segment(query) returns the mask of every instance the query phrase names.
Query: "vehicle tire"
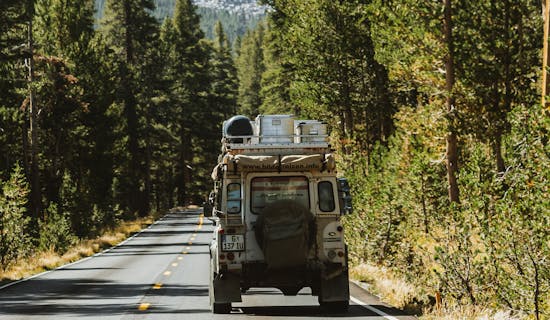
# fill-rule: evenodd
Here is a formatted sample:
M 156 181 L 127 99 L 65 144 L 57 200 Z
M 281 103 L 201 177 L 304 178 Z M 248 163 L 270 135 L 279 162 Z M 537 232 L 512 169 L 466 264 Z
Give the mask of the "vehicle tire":
M 212 308 L 213 313 L 216 314 L 229 314 L 231 311 L 232 310 L 231 303 L 213 303 Z
M 348 311 L 349 307 L 349 300 L 345 300 L 343 301 L 335 301 L 325 302 L 319 301 L 321 308 L 325 311 L 331 313 L 345 313 Z

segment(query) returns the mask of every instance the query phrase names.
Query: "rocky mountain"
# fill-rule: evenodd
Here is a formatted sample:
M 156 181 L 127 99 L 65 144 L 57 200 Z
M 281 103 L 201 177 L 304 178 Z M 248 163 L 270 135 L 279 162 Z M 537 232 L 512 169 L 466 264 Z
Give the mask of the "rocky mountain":
M 233 14 L 243 14 L 249 16 L 262 16 L 266 13 L 267 6 L 259 5 L 256 0 L 192 0 L 197 7 L 220 11 L 226 11 Z M 162 18 L 171 14 L 174 6 L 175 0 L 155 0 L 156 9 L 155 14 L 157 17 Z M 101 17 L 106 0 L 95 0 L 98 17 Z
M 222 10 L 226 10 L 233 13 L 245 13 L 249 15 L 261 15 L 265 14 L 266 6 L 258 5 L 256 0 L 195 0 L 194 3 L 199 7 L 209 8 L 213 9 Z
M 265 15 L 268 6 L 257 5 L 257 0 L 193 0 L 194 4 L 198 7 L 198 12 L 201 16 L 201 27 L 208 38 L 212 38 L 214 25 L 218 20 L 221 21 L 230 41 L 234 41 L 238 36 L 242 36 L 248 28 L 254 27 Z M 154 0 L 156 7 L 154 15 L 161 22 L 166 16 L 172 16 L 175 0 Z M 96 10 L 96 16 L 99 20 L 102 16 L 106 0 L 95 0 Z

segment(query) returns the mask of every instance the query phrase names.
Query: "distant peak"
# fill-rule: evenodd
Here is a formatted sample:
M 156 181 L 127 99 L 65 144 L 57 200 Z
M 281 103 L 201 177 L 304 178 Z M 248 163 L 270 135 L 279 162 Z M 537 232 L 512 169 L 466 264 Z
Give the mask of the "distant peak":
M 258 5 L 256 0 L 194 0 L 195 5 L 199 7 L 211 8 L 212 9 L 226 10 L 233 13 L 245 13 L 251 15 L 261 15 L 265 14 L 267 6 Z

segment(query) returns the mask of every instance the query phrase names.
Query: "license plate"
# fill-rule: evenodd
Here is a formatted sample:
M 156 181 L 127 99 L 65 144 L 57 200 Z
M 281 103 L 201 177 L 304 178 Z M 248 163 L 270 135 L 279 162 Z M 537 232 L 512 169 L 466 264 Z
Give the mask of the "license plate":
M 225 251 L 244 251 L 244 235 L 222 235 L 222 250 Z

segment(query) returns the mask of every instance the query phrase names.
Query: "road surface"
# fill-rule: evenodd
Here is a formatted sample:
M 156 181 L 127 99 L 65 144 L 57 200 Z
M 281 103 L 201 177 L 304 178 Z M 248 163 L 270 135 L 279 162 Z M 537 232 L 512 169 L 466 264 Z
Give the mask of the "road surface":
M 325 314 L 319 308 L 316 297 L 309 295 L 309 290 L 304 289 L 295 297 L 284 297 L 278 290 L 252 289 L 243 296 L 243 303 L 233 303 L 233 312 L 229 315 L 213 315 L 209 308 L 208 288 L 209 274 L 209 257 L 208 248 L 213 228 L 209 220 L 203 219 L 197 211 L 170 213 L 145 230 L 118 246 L 100 254 L 40 275 L 28 280 L 0 287 L 0 319 L 62 319 L 67 318 L 106 319 L 191 319 L 195 320 L 210 319 L 327 319 L 335 317 L 342 319 L 405 320 L 414 319 L 383 305 L 374 297 L 351 283 L 350 288 L 353 299 L 348 313 L 335 315 Z

